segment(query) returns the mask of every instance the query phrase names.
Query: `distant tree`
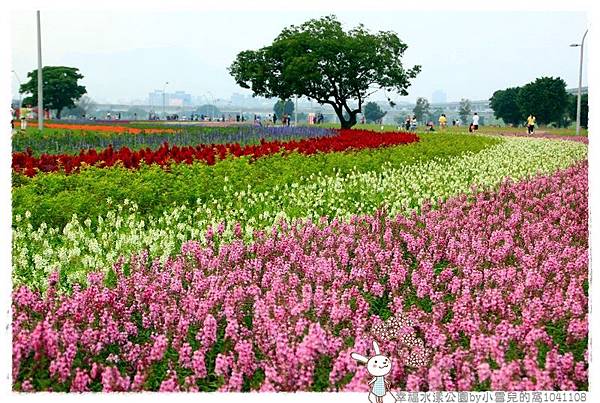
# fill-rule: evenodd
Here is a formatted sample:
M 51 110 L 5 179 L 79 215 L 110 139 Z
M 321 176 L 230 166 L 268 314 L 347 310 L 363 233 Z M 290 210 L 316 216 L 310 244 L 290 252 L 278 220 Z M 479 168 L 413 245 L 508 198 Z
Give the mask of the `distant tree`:
M 384 112 L 377 103 L 373 102 L 369 102 L 365 104 L 363 114 L 367 122 L 377 122 L 385 116 L 387 112 Z
M 385 31 L 371 33 L 362 24 L 345 32 L 341 23 L 333 16 L 328 16 L 318 19 L 312 19 L 298 26 L 293 25 L 284 29 L 270 45 L 257 50 L 247 50 L 238 54 L 229 71 L 240 87 L 252 89 L 255 95 L 288 99 L 294 96 L 304 96 L 321 104 L 330 104 L 340 120 L 342 128 L 350 128 L 356 124 L 356 115 L 362 112 L 363 103 L 368 96 L 379 90 L 406 95 L 410 82 L 420 71 L 420 66 L 406 68 L 402 65 L 401 58 L 407 47 L 393 31 Z M 358 103 L 356 107 L 349 105 L 353 99 Z
M 73 67 L 57 66 L 46 66 L 42 68 L 43 82 L 43 109 L 56 110 L 56 117 L 60 119 L 63 108 L 71 108 L 75 107 L 75 102 L 87 92 L 85 86 L 79 85 L 78 80 L 83 78 L 78 69 Z M 23 94 L 32 94 L 23 99 L 23 105 L 37 105 L 38 101 L 38 95 L 37 68 L 26 75 L 30 80 L 20 86 L 19 92 Z
M 273 109 L 275 114 L 279 117 L 283 116 L 284 113 L 289 115 L 290 116 L 293 114 L 294 110 L 294 103 L 293 101 L 288 99 L 289 100 L 284 101 L 282 100 L 278 100 L 275 104 Z
M 422 97 L 418 97 L 420 98 L 417 98 L 415 107 L 413 109 L 413 114 L 415 115 L 418 122 L 422 122 L 428 117 L 429 113 L 429 107 L 430 107 L 429 103 L 427 99 Z
M 87 116 L 91 115 L 98 105 L 89 97 L 84 95 L 77 101 L 74 107 L 70 108 L 66 108 L 61 112 L 61 116 L 71 116 L 80 117 Z
M 197 108 L 195 112 L 196 114 L 211 117 L 218 117 L 221 115 L 221 111 L 214 105 L 210 104 L 206 104 Z
M 129 108 L 127 112 L 127 116 L 131 119 L 135 118 L 140 119 L 144 119 L 144 118 L 147 114 L 147 112 L 142 108 L 138 106 L 133 106 Z
M 567 110 L 569 102 L 568 94 L 566 91 L 566 84 L 564 80 L 558 77 L 542 77 L 522 87 L 517 96 L 517 102 L 524 117 L 530 114 L 535 114 L 537 124 L 548 124 L 554 122 L 559 123 Z
M 495 91 L 493 95 L 490 99 L 490 105 L 494 112 L 495 117 L 503 120 L 505 123 L 515 125 L 521 125 L 525 118 L 517 101 L 518 94 L 521 88 L 519 87 L 513 87 L 503 90 Z
M 462 123 L 464 125 L 468 124 L 469 120 L 470 115 L 471 116 L 472 112 L 471 107 L 471 103 L 469 99 L 466 99 L 462 98 L 459 105 L 459 109 L 458 113 Z
M 444 112 L 442 108 L 438 107 L 436 109 L 429 113 L 428 118 L 428 120 L 430 120 L 434 122 L 435 123 Z
M 581 127 L 588 128 L 588 115 L 589 111 L 588 100 L 588 94 L 581 94 L 581 110 L 580 123 Z M 572 94 L 569 98 L 569 107 L 568 116 L 572 122 L 576 122 L 577 100 L 577 96 Z

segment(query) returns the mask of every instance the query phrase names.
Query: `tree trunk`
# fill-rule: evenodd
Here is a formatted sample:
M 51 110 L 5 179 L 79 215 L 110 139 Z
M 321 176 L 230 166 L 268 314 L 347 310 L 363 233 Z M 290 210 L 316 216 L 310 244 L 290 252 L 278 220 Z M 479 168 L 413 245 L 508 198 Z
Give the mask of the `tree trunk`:
M 343 111 L 342 107 L 334 107 L 334 111 L 335 111 L 340 121 L 341 125 L 341 129 L 351 129 L 357 123 L 356 118 L 357 113 L 355 112 L 349 114 L 349 119 L 347 120 L 344 118 Z

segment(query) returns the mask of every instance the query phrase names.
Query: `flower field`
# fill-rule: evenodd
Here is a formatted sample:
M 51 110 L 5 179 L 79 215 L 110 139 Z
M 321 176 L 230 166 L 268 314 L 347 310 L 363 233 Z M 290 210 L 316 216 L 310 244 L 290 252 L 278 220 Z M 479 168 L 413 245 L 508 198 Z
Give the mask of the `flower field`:
M 195 161 L 202 161 L 209 165 L 214 165 L 218 160 L 222 160 L 229 156 L 239 157 L 246 156 L 257 158 L 282 152 L 286 153 L 293 151 L 308 155 L 320 152 L 337 152 L 352 149 L 375 148 L 409 143 L 418 141 L 418 137 L 414 134 L 408 133 L 376 133 L 367 131 L 347 130 L 341 130 L 337 135 L 298 140 L 282 141 L 266 141 L 262 138 L 259 144 L 242 146 L 238 143 L 226 144 L 204 144 L 196 146 L 171 147 L 166 142 L 157 149 L 153 150 L 149 148 L 133 151 L 127 147 L 123 147 L 116 150 L 110 145 L 99 153 L 94 149 L 80 151 L 79 155 L 57 154 L 44 154 L 39 157 L 33 156 L 32 150 L 28 149 L 25 153 L 17 152 L 13 153 L 12 167 L 14 171 L 23 173 L 27 176 L 31 177 L 41 172 L 54 172 L 62 170 L 67 174 L 77 170 L 82 166 L 94 166 L 109 167 L 121 163 L 127 168 L 139 168 L 141 163 L 166 167 L 174 163 L 191 163 Z
M 351 351 L 369 351 L 375 328 L 388 318 L 403 314 L 411 319 L 431 353 L 425 367 L 408 367 L 397 340 L 377 340 L 394 363 L 390 380 L 395 390 L 587 390 L 588 342 L 588 214 L 587 145 L 578 142 L 528 138 L 425 134 L 408 141 L 401 133 L 353 132 L 225 147 L 253 152 L 219 156 L 212 163 L 203 158 L 156 160 L 130 166 L 125 162 L 27 175 L 18 167 L 13 173 L 13 389 L 20 391 L 213 391 L 368 391 L 368 372 L 350 357 Z M 274 152 L 255 151 L 272 142 Z

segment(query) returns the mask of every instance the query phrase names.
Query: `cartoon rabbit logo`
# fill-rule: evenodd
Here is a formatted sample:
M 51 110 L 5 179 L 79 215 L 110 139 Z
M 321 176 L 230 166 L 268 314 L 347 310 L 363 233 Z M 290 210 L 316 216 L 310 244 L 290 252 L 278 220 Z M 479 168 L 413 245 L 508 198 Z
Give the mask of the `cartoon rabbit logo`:
M 378 343 L 373 340 L 373 347 L 375 355 L 370 358 L 368 358 L 361 354 L 354 352 L 351 353 L 351 357 L 357 361 L 366 364 L 369 374 L 373 376 L 373 379 L 368 383 L 371 385 L 371 391 L 369 395 L 369 401 L 372 403 L 383 403 L 387 393 L 392 399 L 386 398 L 386 401 L 396 402 L 396 399 L 392 393 L 388 393 L 389 383 L 385 378 L 391 371 L 392 367 L 392 363 L 391 359 L 381 354 Z

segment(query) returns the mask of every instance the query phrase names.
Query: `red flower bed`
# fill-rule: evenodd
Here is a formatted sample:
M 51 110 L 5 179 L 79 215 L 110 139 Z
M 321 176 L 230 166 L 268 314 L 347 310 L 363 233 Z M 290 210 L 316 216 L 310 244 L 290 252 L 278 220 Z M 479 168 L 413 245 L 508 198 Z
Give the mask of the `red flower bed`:
M 282 152 L 287 153 L 295 151 L 308 155 L 320 152 L 337 152 L 355 149 L 375 148 L 415 142 L 419 140 L 417 134 L 408 133 L 386 132 L 381 133 L 364 130 L 340 130 L 338 135 L 330 137 L 324 137 L 283 142 L 261 140 L 260 144 L 243 146 L 236 144 L 215 144 L 179 147 L 175 146 L 171 147 L 167 142 L 154 151 L 148 148 L 134 151 L 126 147 L 116 150 L 111 146 L 99 152 L 93 149 L 80 151 L 79 155 L 55 154 L 42 154 L 39 158 L 33 156 L 31 151 L 13 153 L 12 164 L 13 170 L 31 177 L 40 172 L 53 172 L 63 170 L 67 173 L 75 172 L 84 164 L 102 167 L 109 167 L 119 163 L 128 168 L 134 169 L 139 167 L 141 162 L 148 164 L 156 163 L 162 166 L 167 166 L 173 163 L 192 163 L 196 161 L 203 161 L 211 166 L 218 160 L 224 159 L 229 155 L 238 156 L 252 156 L 253 159 Z

